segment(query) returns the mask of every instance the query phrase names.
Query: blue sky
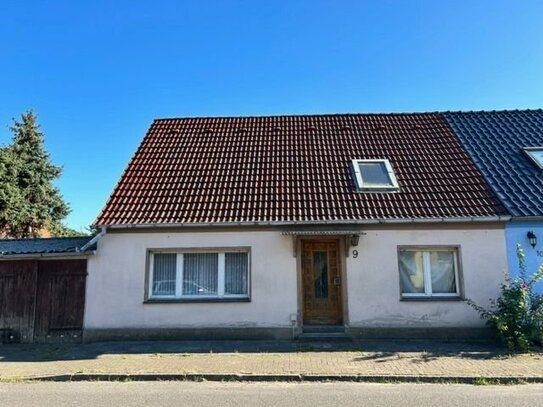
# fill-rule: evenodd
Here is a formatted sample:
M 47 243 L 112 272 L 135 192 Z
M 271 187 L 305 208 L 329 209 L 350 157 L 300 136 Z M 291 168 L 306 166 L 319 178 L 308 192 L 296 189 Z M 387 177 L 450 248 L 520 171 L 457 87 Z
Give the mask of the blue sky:
M 11 119 L 30 107 L 37 111 L 53 161 L 65 168 L 57 184 L 73 210 L 66 223 L 79 229 L 93 221 L 154 117 L 196 115 L 251 115 L 288 113 L 377 112 L 527 108 L 543 108 L 543 1 L 443 1 L 411 1 L 407 0 L 343 1 L 131 1 L 3 1 L 0 10 L 0 144 L 9 142 Z

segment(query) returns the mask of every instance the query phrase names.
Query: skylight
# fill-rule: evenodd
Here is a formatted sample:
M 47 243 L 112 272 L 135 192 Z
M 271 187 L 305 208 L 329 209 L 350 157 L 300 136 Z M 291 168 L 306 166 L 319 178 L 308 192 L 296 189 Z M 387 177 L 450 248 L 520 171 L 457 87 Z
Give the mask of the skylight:
M 523 149 L 528 156 L 539 168 L 543 169 L 543 147 L 527 147 Z
M 352 161 L 354 173 L 358 188 L 360 191 L 373 192 L 392 192 L 400 190 L 397 181 L 391 165 L 389 161 L 385 159 L 356 159 Z

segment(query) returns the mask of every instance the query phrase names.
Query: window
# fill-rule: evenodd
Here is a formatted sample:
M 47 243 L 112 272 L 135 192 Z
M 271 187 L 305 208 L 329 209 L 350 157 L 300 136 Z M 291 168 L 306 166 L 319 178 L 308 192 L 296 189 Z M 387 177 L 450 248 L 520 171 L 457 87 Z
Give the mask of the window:
M 527 147 L 523 149 L 525 150 L 524 151 L 528 156 L 539 168 L 543 169 L 543 147 Z
M 401 248 L 399 252 L 399 261 L 401 294 L 403 298 L 418 297 L 460 297 L 458 278 L 458 251 L 454 248 L 420 249 Z
M 371 192 L 392 192 L 400 190 L 397 181 L 391 165 L 389 161 L 385 159 L 379 159 L 363 160 L 357 159 L 352 161 L 356 181 L 359 190 Z
M 170 252 L 153 252 L 150 256 L 149 289 L 149 298 L 158 299 L 185 299 L 248 298 L 249 276 L 249 252 L 245 251 L 189 252 L 174 253 Z

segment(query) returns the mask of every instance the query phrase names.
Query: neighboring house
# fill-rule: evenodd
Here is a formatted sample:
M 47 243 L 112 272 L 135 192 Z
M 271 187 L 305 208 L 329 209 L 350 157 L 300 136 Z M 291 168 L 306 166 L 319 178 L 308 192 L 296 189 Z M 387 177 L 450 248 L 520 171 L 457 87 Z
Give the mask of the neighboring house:
M 506 223 L 506 238 L 509 268 L 512 275 L 516 276 L 519 272 L 519 264 L 516 253 L 517 244 L 521 245 L 525 253 L 527 272 L 532 274 L 543 262 L 543 110 L 516 110 L 514 111 L 468 112 L 445 113 L 446 118 L 468 151 L 488 182 L 512 217 L 511 222 Z M 543 292 L 543 281 L 536 286 L 537 291 Z
M 213 337 L 288 337 L 321 330 L 342 331 L 354 336 L 385 336 L 464 337 L 482 334 L 484 323 L 463 299 L 469 298 L 483 305 L 497 296 L 507 268 L 504 224 L 510 218 L 441 113 L 423 114 L 354 114 L 254 117 L 183 118 L 161 119 L 154 121 L 96 221 L 102 232 L 96 254 L 89 259 L 84 327 L 86 339 Z
M 82 335 L 87 265 L 87 258 L 94 253 L 95 246 L 90 235 L 81 237 L 25 239 L 12 239 L 0 240 L 0 343 L 65 342 L 81 342 Z

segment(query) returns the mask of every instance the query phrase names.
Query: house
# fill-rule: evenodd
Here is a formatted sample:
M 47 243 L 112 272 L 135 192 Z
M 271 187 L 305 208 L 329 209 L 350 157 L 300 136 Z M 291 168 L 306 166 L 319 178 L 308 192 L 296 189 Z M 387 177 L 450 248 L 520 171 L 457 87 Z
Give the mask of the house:
M 86 341 L 129 338 L 288 338 L 318 331 L 343 332 L 354 337 L 477 337 L 486 333 L 482 319 L 464 302 L 467 297 L 483 305 L 497 295 L 507 267 L 504 227 L 510 216 L 467 152 L 444 115 L 437 113 L 407 114 L 350 114 L 250 117 L 206 117 L 155 119 L 94 224 L 102 229 L 95 254 L 89 258 L 84 333 Z
M 516 276 L 520 273 L 517 255 L 517 245 L 521 246 L 525 254 L 527 273 L 533 273 L 543 262 L 543 110 L 526 110 L 483 112 L 467 112 L 445 113 L 445 117 L 502 203 L 513 218 L 505 226 L 508 262 L 511 275 Z M 535 287 L 538 292 L 543 293 L 543 282 L 539 282 Z
M 19 343 L 80 342 L 82 337 L 87 267 L 87 260 L 94 252 L 95 246 L 91 236 L 80 237 L 25 239 L 10 239 L 0 240 L 0 343 Z

